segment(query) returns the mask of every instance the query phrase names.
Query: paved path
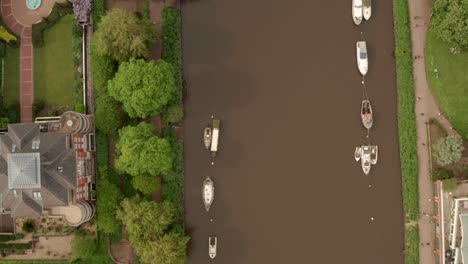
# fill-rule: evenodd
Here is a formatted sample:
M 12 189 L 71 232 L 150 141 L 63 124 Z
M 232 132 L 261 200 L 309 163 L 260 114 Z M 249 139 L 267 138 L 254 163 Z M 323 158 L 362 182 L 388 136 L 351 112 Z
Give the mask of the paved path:
M 36 10 L 29 10 L 26 6 L 26 1 L 22 1 L 18 0 L 14 1 L 10 0 L 3 0 L 1 3 L 1 14 L 6 25 L 16 34 L 21 37 L 20 54 L 20 92 L 21 122 L 24 123 L 28 123 L 32 122 L 32 106 L 34 97 L 33 80 L 34 82 L 33 69 L 33 57 L 32 32 L 32 25 L 39 22 L 49 14 L 55 2 L 63 2 L 66 0 L 47 1 L 43 1 L 42 5 Z
M 427 147 L 428 140 L 426 128 L 426 123 L 429 119 L 434 118 L 438 119 L 444 129 L 451 135 L 456 135 L 456 133 L 447 119 L 443 114 L 439 115 L 441 111 L 431 91 L 426 77 L 425 58 L 425 52 L 428 23 L 430 20 L 430 12 L 429 0 L 409 0 L 411 26 L 413 65 L 413 73 L 415 85 L 415 95 L 416 99 L 415 104 L 418 152 L 419 180 L 420 211 L 434 215 L 433 194 L 433 186 L 430 173 L 429 155 Z M 421 217 L 419 221 L 420 239 L 421 243 L 432 243 L 434 239 L 434 227 L 429 217 Z M 420 263 L 425 264 L 430 264 L 435 263 L 434 248 L 433 244 L 429 245 L 420 246 Z

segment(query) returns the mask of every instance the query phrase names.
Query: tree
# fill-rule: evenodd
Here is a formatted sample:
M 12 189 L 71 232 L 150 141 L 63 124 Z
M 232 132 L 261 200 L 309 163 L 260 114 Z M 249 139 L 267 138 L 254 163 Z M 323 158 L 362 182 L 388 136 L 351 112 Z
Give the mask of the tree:
M 0 120 L 0 128 L 7 128 L 7 124 L 8 125 L 10 121 L 9 118 L 5 117 L 1 117 Z
M 35 232 L 36 226 L 33 220 L 31 219 L 27 219 L 24 223 L 23 221 L 22 230 L 27 233 L 32 233 L 34 230 Z
M 186 257 L 186 250 L 189 237 L 185 236 L 180 230 L 170 228 L 175 222 L 175 208 L 170 202 L 166 201 L 159 203 L 143 200 L 137 197 L 129 199 L 124 199 L 121 204 L 122 208 L 118 211 L 118 216 L 126 226 L 127 233 L 129 234 L 129 239 L 142 262 L 147 263 L 172 264 L 180 264 L 185 263 Z
M 110 79 L 112 79 L 115 73 L 116 69 L 115 61 L 111 60 L 113 59 L 108 56 L 97 54 L 96 48 L 94 44 L 95 38 L 92 38 L 91 59 L 90 63 L 93 81 L 93 85 L 97 96 L 107 93 L 107 84 Z
M 181 104 L 177 104 L 169 106 L 167 110 L 163 116 L 163 120 L 166 122 L 171 123 L 176 123 L 182 120 L 184 116 L 183 107 Z
M 175 97 L 176 90 L 173 67 L 165 61 L 160 60 L 156 62 L 154 61 L 147 62 L 143 60 L 132 60 L 121 64 L 113 80 L 109 81 L 108 86 L 109 94 L 119 101 L 123 103 L 123 107 L 130 117 L 147 117 L 153 115 L 159 114 L 168 103 Z
M 462 153 L 464 149 L 462 139 L 459 137 L 452 136 L 448 136 L 441 139 L 435 144 L 433 148 L 434 156 L 439 164 L 443 166 L 452 164 L 460 160 Z
M 139 175 L 146 175 L 157 176 L 161 174 L 166 175 L 170 173 L 172 168 L 174 156 L 171 146 L 168 140 L 160 138 L 153 133 L 154 128 L 151 124 L 145 123 L 141 123 L 135 127 L 129 126 L 122 128 L 119 132 L 120 138 L 116 145 L 118 157 L 115 161 L 115 167 L 119 170 L 130 174 L 134 176 Z
M 160 186 L 160 181 L 158 178 L 151 175 L 133 175 L 132 181 L 131 182 L 134 188 L 140 191 L 145 195 L 149 195 L 159 190 Z
M 121 193 L 119 189 L 116 185 L 109 182 L 108 178 L 116 175 L 110 175 L 108 167 L 100 167 L 99 170 L 99 179 L 97 203 L 97 207 L 99 208 L 97 216 L 97 228 L 103 232 L 109 234 L 114 232 L 120 229 L 121 222 L 117 217 L 117 212 L 120 207 L 120 204 L 123 198 Z
M 146 58 L 149 54 L 149 49 L 157 40 L 156 30 L 149 20 L 137 18 L 134 14 L 128 11 L 119 9 L 113 9 L 103 16 L 98 28 L 93 37 L 96 50 L 99 54 L 108 56 L 120 62 L 125 61 L 131 58 Z
M 447 170 L 442 168 L 437 168 L 439 169 L 434 170 L 433 175 L 433 180 L 445 180 L 450 178 L 451 176 Z
M 96 249 L 96 244 L 94 239 L 82 231 L 77 231 L 79 232 L 76 232 L 71 244 L 73 257 L 74 259 L 87 258 L 91 256 L 94 252 Z
M 435 33 L 443 40 L 451 44 L 456 48 L 468 48 L 468 1 L 464 0 L 436 0 L 433 5 L 433 15 L 431 25 Z
M 98 129 L 105 134 L 110 136 L 116 134 L 120 125 L 120 115 L 118 109 L 118 102 L 113 99 L 113 98 L 106 94 L 102 94 L 96 98 L 96 104 L 95 102 L 96 107 L 95 114 L 95 124 Z

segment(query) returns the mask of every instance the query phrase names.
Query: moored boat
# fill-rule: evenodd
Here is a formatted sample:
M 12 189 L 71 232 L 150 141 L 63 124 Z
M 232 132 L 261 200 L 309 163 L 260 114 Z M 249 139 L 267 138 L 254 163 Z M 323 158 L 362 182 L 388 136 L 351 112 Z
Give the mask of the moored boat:
M 365 76 L 368 70 L 368 57 L 366 43 L 365 41 L 358 41 L 356 44 L 357 58 L 357 62 L 358 68 L 360 72 L 363 76 Z
M 209 250 L 208 252 L 211 259 L 214 259 L 216 257 L 217 249 L 217 237 L 209 237 Z
M 206 177 L 206 178 L 203 183 L 203 189 L 202 193 L 203 201 L 206 211 L 209 212 L 209 211 L 214 199 L 214 184 L 210 177 Z
M 371 0 L 363 0 L 363 16 L 365 20 L 369 20 L 371 16 Z
M 210 148 L 211 142 L 211 133 L 212 131 L 210 127 L 208 126 L 207 126 L 204 131 L 204 144 L 206 149 L 208 150 Z
M 373 123 L 373 113 L 371 104 L 369 100 L 365 99 L 366 100 L 362 100 L 361 107 L 361 121 L 363 125 L 366 129 L 370 129 L 372 127 Z
M 359 161 L 361 157 L 361 147 L 356 147 L 355 150 L 355 154 L 354 156 L 356 161 Z
M 211 155 L 213 158 L 217 156 L 216 155 L 218 150 L 219 139 L 220 121 L 219 119 L 213 119 L 212 124 L 212 132 L 211 151 Z
M 353 20 L 356 25 L 359 25 L 362 21 L 363 17 L 363 13 L 362 0 L 352 0 L 352 14 Z

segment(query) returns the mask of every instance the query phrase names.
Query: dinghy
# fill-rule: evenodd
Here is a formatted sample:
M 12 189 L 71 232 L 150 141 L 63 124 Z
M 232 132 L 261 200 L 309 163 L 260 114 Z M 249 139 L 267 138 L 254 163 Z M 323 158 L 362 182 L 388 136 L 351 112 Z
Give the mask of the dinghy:
M 361 107 L 361 121 L 364 127 L 369 130 L 372 127 L 373 123 L 373 114 L 372 107 L 370 101 L 365 99 L 366 100 L 362 100 Z
M 219 139 L 220 121 L 219 119 L 213 119 L 212 124 L 212 129 L 213 127 L 212 134 L 211 151 L 211 155 L 213 158 L 217 156 L 216 155 L 218 150 Z
M 371 0 L 363 0 L 363 16 L 365 20 L 369 20 L 371 16 Z
M 217 247 L 217 237 L 209 237 L 209 255 L 211 259 L 214 259 L 216 257 Z
M 352 12 L 353 20 L 356 25 L 359 25 L 362 21 L 363 17 L 363 13 L 362 0 L 352 0 Z
M 358 161 L 360 160 L 361 156 L 361 147 L 356 147 L 355 150 L 355 160 Z
M 371 165 L 375 165 L 377 162 L 378 146 L 374 145 L 363 145 L 361 146 L 356 147 L 355 152 L 355 160 L 357 161 L 361 160 L 361 167 L 363 171 L 366 175 L 370 173 Z
M 371 151 L 370 160 L 372 165 L 375 165 L 377 163 L 378 157 L 378 146 L 374 145 L 372 146 L 371 147 Z
M 214 186 L 213 181 L 209 178 L 211 177 L 208 177 L 204 180 L 203 185 L 203 189 L 202 193 L 204 205 L 207 212 L 209 212 L 211 206 L 214 199 Z
M 206 127 L 204 131 L 204 144 L 206 149 L 208 150 L 210 148 L 211 142 L 211 132 L 212 132 L 210 127 Z
M 366 43 L 365 41 L 359 41 L 356 43 L 357 59 L 357 63 L 360 73 L 364 76 L 365 76 L 368 70 L 368 57 Z

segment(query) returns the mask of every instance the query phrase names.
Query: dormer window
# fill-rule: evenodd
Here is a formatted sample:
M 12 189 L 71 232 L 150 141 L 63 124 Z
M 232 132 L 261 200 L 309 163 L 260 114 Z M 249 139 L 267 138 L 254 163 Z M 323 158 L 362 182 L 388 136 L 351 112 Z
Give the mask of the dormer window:
M 33 192 L 33 198 L 37 200 L 41 200 L 42 199 L 41 192 Z

